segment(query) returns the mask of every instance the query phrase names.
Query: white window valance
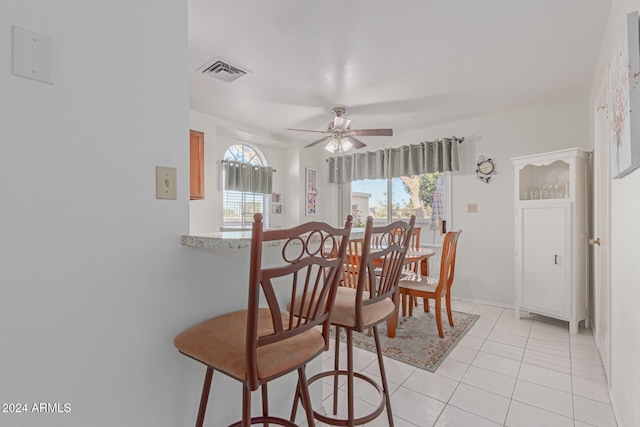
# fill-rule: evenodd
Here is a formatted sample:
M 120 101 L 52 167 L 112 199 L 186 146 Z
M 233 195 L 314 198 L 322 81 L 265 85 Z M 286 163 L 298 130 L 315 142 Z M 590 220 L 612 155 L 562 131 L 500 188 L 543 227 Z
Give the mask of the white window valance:
M 340 184 L 357 180 L 393 178 L 403 176 L 412 176 L 421 174 L 459 170 L 458 150 L 457 145 L 463 140 L 453 137 L 430 142 L 427 141 L 395 148 L 391 148 L 362 153 L 357 153 L 329 158 L 329 182 Z
M 222 162 L 225 175 L 225 181 L 224 189 L 228 190 L 255 193 L 269 194 L 272 193 L 272 187 L 274 168 L 267 166 L 259 166 L 245 163 L 226 160 Z

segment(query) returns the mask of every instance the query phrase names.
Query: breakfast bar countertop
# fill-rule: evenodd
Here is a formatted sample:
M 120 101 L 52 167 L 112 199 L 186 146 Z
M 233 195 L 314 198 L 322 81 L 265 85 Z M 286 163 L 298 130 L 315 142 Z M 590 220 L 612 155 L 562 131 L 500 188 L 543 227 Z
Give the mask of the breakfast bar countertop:
M 181 240 L 183 246 L 187 246 L 214 249 L 218 248 L 229 249 L 240 249 L 249 248 L 251 244 L 251 231 L 226 231 L 222 232 L 217 232 L 197 234 L 182 235 Z
M 182 235 L 181 240 L 183 246 L 187 246 L 212 249 L 241 249 L 250 248 L 251 244 L 251 231 L 225 231 L 218 232 Z M 353 228 L 351 232 L 351 238 L 356 238 L 363 237 L 364 233 L 364 228 Z M 269 243 L 270 246 L 279 246 L 282 242 L 274 241 Z

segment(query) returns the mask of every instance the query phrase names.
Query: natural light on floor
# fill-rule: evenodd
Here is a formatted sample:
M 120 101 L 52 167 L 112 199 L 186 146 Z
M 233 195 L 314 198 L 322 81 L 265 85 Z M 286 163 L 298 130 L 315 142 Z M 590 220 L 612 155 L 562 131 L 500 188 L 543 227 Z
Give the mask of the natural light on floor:
M 608 396 L 605 373 L 590 329 L 581 328 L 578 335 L 569 335 L 567 323 L 538 315 L 516 320 L 513 310 L 494 306 L 454 300 L 451 307 L 456 311 L 479 314 L 479 319 L 434 373 L 385 357 L 385 365 L 390 388 L 395 427 L 433 426 L 547 426 L 615 426 L 616 424 Z M 374 354 L 365 350 L 354 348 L 354 368 L 376 378 L 379 372 Z M 358 388 L 356 383 L 356 413 L 370 411 L 377 402 L 378 395 L 365 387 Z M 332 384 L 325 380 L 323 387 L 324 409 L 331 410 Z M 323 355 L 326 370 L 333 368 L 333 349 Z M 365 425 L 388 427 L 384 412 L 373 422 Z M 343 384 L 338 393 L 345 393 Z M 346 355 L 339 359 L 346 362 Z

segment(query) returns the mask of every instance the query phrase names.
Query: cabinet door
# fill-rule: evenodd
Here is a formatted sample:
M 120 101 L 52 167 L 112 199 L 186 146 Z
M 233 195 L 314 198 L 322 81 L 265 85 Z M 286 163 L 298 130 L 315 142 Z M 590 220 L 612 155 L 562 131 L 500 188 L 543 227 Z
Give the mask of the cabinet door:
M 190 200 L 199 200 L 204 199 L 204 135 L 203 133 L 191 130 L 190 133 Z
M 570 261 L 568 245 L 569 218 L 568 213 L 570 208 L 568 203 L 562 203 L 555 206 L 533 207 L 521 208 L 521 240 L 522 272 L 521 305 L 535 312 L 561 318 L 567 320 L 570 314 L 570 282 L 567 277 L 570 270 Z

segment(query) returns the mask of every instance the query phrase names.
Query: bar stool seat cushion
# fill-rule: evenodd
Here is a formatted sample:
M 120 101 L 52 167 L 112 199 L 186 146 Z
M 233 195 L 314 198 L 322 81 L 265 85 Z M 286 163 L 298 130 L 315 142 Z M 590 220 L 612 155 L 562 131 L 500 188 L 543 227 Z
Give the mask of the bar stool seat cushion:
M 174 345 L 181 352 L 201 362 L 236 378 L 242 381 L 247 379 L 246 330 L 247 310 L 242 310 L 223 315 L 207 320 L 184 331 L 175 338 Z M 257 348 L 257 356 L 258 378 L 263 379 L 287 371 L 298 366 L 311 358 L 316 354 L 324 350 L 325 343 L 321 332 L 314 327 L 297 336 Z M 258 314 L 258 336 L 268 335 L 273 332 L 270 310 L 266 308 L 260 308 Z M 282 319 L 286 329 L 288 325 L 288 315 L 283 314 Z
M 338 287 L 333 309 L 331 316 L 331 323 L 341 326 L 352 327 L 356 327 L 356 289 L 347 287 Z M 386 298 L 378 302 L 368 305 L 363 305 L 362 309 L 363 321 L 363 325 L 367 326 L 378 322 L 382 319 L 384 319 L 394 312 L 395 308 L 394 302 L 390 298 Z M 369 298 L 369 292 L 363 291 L 363 302 Z

